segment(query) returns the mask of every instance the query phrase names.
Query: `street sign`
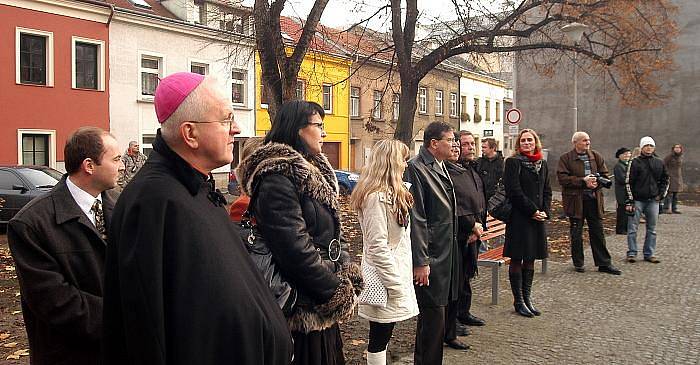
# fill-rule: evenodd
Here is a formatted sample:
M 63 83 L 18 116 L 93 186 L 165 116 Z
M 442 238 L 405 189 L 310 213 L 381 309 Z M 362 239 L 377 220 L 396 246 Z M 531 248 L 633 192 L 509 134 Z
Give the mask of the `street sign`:
M 506 119 L 509 124 L 516 125 L 519 123 L 522 117 L 522 114 L 520 110 L 516 108 L 512 108 L 514 109 L 509 109 L 506 113 Z
M 511 135 L 518 135 L 519 131 L 519 127 L 516 123 L 516 125 L 510 125 L 508 128 L 508 133 Z
M 494 131 L 492 130 L 483 130 L 483 136 L 486 137 L 493 137 L 494 133 Z

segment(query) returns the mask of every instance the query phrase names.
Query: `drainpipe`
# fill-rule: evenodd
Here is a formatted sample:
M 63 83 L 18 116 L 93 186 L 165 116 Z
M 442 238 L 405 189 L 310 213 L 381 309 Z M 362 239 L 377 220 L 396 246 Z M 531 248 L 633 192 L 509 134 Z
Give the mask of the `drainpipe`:
M 110 14 L 107 21 L 107 28 L 110 25 L 112 20 L 115 13 L 115 6 L 112 4 L 108 4 L 110 8 Z

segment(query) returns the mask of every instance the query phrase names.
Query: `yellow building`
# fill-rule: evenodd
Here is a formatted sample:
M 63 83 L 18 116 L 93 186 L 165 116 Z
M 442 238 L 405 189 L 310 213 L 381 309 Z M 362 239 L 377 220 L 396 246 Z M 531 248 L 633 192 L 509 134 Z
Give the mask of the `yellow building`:
M 310 51 L 303 60 L 297 81 L 296 96 L 299 99 L 316 102 L 324 108 L 325 112 L 324 124 L 327 136 L 324 140 L 323 150 L 334 168 L 349 169 L 350 153 L 349 100 L 349 85 L 347 81 L 350 70 L 350 60 L 336 56 Z M 256 55 L 256 100 L 262 101 L 256 106 L 256 134 L 263 137 L 270 128 L 270 119 L 262 92 L 261 71 L 259 59 Z

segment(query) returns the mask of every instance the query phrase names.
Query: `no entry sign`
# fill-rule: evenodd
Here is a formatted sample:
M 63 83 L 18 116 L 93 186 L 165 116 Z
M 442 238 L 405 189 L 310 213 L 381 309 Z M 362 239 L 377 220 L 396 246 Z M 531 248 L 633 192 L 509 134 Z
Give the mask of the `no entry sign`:
M 520 122 L 522 115 L 521 111 L 516 108 L 512 108 L 514 109 L 509 109 L 506 113 L 506 119 L 509 124 L 516 125 Z

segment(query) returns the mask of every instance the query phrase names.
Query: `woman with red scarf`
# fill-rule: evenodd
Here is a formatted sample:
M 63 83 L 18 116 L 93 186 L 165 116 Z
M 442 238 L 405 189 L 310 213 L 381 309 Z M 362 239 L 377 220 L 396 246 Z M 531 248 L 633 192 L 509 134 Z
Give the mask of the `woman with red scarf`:
M 549 181 L 547 163 L 542 158 L 542 147 L 538 135 L 532 129 L 523 129 L 519 134 L 515 144 L 515 153 L 505 161 L 503 182 L 506 194 L 512 205 L 511 217 L 506 227 L 504 256 L 511 258 L 509 277 L 514 300 L 515 311 L 522 316 L 531 317 L 542 314 L 533 304 L 531 300 L 531 291 L 534 274 L 534 260 L 548 257 L 545 220 L 549 218 L 549 213 L 552 195 Z

